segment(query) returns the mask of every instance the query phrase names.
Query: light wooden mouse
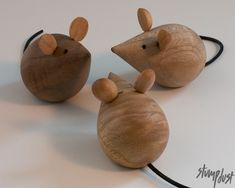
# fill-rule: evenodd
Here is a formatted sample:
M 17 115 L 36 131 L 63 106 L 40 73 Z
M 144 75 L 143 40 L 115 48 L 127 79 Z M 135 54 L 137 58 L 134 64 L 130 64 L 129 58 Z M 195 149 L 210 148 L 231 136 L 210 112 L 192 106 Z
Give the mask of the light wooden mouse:
M 138 11 L 138 18 L 141 28 L 145 32 L 114 47 L 111 50 L 140 72 L 146 69 L 150 68 L 154 70 L 156 75 L 156 83 L 162 86 L 175 88 L 184 86 L 196 78 L 205 66 L 206 60 L 206 52 L 204 44 L 201 38 L 194 31 L 187 27 L 179 24 L 170 24 L 162 25 L 152 29 L 152 20 L 151 15 L 148 10 L 141 8 Z
M 109 74 L 108 78 L 103 78 L 95 81 L 92 87 L 93 94 L 102 102 L 100 107 L 97 124 L 98 137 L 103 150 L 110 159 L 116 163 L 125 167 L 134 168 L 141 168 L 154 161 L 159 157 L 164 150 L 167 144 L 169 135 L 169 130 L 166 117 L 158 104 L 150 97 L 145 94 L 152 86 L 155 80 L 155 72 L 149 69 L 142 72 L 137 79 L 134 86 L 133 86 L 113 73 Z

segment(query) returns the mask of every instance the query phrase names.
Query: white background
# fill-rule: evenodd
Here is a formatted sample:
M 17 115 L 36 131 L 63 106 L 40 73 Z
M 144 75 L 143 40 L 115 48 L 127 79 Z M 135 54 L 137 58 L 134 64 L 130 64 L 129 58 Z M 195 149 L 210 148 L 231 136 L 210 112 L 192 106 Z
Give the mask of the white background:
M 97 140 L 96 131 L 96 120 L 100 102 L 95 99 L 91 92 L 91 85 L 96 79 L 106 76 L 111 71 L 119 74 L 132 83 L 135 79 L 138 73 L 120 58 L 110 51 L 111 47 L 136 35 L 141 32 L 136 15 L 136 10 L 140 7 L 145 7 L 152 12 L 154 26 L 169 23 L 180 23 L 190 27 L 199 34 L 207 35 L 221 39 L 225 45 L 225 51 L 218 61 L 204 70 L 195 81 L 183 88 L 168 90 L 155 87 L 148 94 L 158 102 L 166 113 L 170 127 L 170 136 L 169 143 L 164 153 L 154 164 L 158 168 L 173 179 L 195 188 L 213 188 L 213 183 L 211 179 L 196 179 L 197 171 L 204 163 L 212 170 L 220 170 L 225 167 L 225 172 L 235 171 L 235 152 L 234 148 L 235 136 L 235 117 L 234 112 L 235 98 L 235 47 L 234 43 L 235 37 L 235 2 L 231 0 L 221 1 L 208 0 L 200 1 L 180 0 L 176 1 L 164 0 L 127 1 L 93 0 L 82 0 L 52 1 L 40 0 L 36 1 L 28 0 L 15 1 L 11 0 L 0 0 L 0 144 L 0 188 L 58 188 L 99 187 L 161 187 L 168 188 L 172 187 L 146 169 L 142 170 L 129 170 L 118 166 L 109 161 L 102 151 Z M 88 48 L 92 54 L 92 66 L 88 82 L 79 94 L 62 104 L 50 104 L 42 102 L 33 97 L 26 89 L 21 80 L 19 67 L 22 54 L 22 48 L 27 38 L 38 30 L 43 29 L 47 32 L 68 34 L 68 29 L 71 21 L 78 16 L 85 16 L 89 21 L 89 33 L 81 43 Z M 206 43 L 208 58 L 215 54 L 216 48 L 212 44 Z M 235 177 L 231 185 L 220 184 L 216 186 L 230 188 L 235 186 Z

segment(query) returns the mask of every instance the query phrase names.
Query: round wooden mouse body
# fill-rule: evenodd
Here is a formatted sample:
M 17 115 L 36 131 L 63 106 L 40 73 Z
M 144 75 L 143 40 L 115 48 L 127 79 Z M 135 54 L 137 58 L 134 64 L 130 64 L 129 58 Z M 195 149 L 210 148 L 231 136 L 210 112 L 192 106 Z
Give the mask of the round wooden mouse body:
M 152 78 L 150 82 L 143 80 L 144 76 L 146 78 L 145 74 L 148 74 L 149 70 L 147 72 L 143 73 L 136 82 L 135 87 L 123 80 L 118 76 L 110 72 L 108 79 L 114 82 L 117 87 L 117 94 L 111 101 L 102 102 L 99 113 L 97 126 L 99 141 L 105 153 L 111 160 L 120 165 L 131 168 L 141 168 L 154 161 L 159 157 L 164 150 L 167 144 L 169 134 L 169 130 L 167 120 L 159 105 L 152 99 L 143 93 L 151 87 L 146 87 L 146 83 L 151 85 L 155 82 Z M 101 99 L 99 92 L 97 92 L 101 87 L 104 92 L 106 89 L 110 91 L 110 87 L 106 85 L 107 86 L 102 87 L 102 80 L 97 80 L 93 86 L 93 93 L 97 98 Z
M 169 87 L 180 87 L 184 86 L 193 80 L 198 76 L 205 66 L 206 60 L 206 52 L 204 44 L 200 37 L 192 30 L 185 26 L 178 24 L 170 24 L 164 25 L 151 29 L 152 22 L 150 13 L 144 9 L 138 9 L 138 15 L 139 21 L 144 33 L 141 34 L 131 39 L 112 48 L 112 51 L 122 58 L 132 66 L 139 71 L 143 71 L 145 69 L 150 68 L 154 70 L 156 75 L 156 83 L 162 86 Z
M 21 75 L 24 83 L 31 93 L 40 99 L 50 102 L 60 102 L 65 100 L 73 96 L 78 93 L 87 81 L 90 69 L 91 55 L 87 49 L 83 45 L 70 36 L 59 34 L 46 34 L 41 37 L 33 42 L 25 51 L 22 58 L 21 65 Z M 74 24 L 72 24 L 70 30 L 74 29 Z M 85 35 L 86 31 L 82 34 Z

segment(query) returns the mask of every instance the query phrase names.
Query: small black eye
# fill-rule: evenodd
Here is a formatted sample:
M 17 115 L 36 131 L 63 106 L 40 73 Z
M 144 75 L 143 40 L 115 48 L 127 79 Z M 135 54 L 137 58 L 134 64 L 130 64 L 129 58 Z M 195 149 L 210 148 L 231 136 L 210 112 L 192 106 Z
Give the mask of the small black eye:
M 142 45 L 142 48 L 145 49 L 146 49 L 146 45 Z
M 66 48 L 64 51 L 64 53 L 65 55 L 68 51 Z
M 159 49 L 160 47 L 160 45 L 158 41 L 157 42 L 156 44 Z

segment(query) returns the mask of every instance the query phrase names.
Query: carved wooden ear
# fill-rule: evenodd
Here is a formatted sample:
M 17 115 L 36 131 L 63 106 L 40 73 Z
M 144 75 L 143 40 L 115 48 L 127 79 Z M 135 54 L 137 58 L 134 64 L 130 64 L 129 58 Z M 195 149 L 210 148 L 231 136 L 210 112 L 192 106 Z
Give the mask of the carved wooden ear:
M 152 17 L 149 11 L 143 8 L 139 8 L 137 14 L 139 23 L 143 31 L 146 32 L 150 30 L 152 26 Z
M 147 69 L 143 71 L 138 77 L 134 85 L 134 89 L 135 88 L 137 92 L 144 93 L 152 88 L 152 87 L 155 82 L 155 72 L 151 69 Z
M 42 52 L 46 55 L 52 55 L 56 49 L 57 47 L 57 42 L 53 35 L 49 34 L 45 34 L 41 36 L 39 40 L 38 45 Z
M 72 38 L 76 41 L 81 41 L 86 35 L 88 31 L 88 22 L 85 18 L 81 17 L 78 17 L 74 19 L 71 24 L 70 27 L 69 33 L 71 38 Z
M 105 102 L 112 102 L 118 95 L 118 89 L 115 83 L 111 80 L 106 78 L 102 78 L 95 81 L 92 86 L 92 91 L 93 93 L 100 101 Z
M 172 38 L 170 33 L 168 31 L 161 29 L 158 34 L 158 41 L 160 50 L 165 49 L 166 47 L 170 42 Z

